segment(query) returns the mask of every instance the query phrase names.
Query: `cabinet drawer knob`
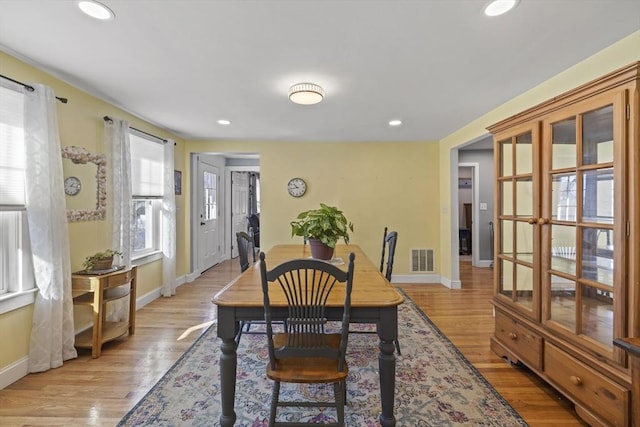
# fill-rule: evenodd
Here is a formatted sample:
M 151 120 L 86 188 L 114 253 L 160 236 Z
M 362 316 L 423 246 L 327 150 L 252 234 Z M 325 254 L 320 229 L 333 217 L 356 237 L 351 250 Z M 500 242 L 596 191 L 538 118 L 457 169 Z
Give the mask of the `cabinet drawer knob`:
M 517 340 L 518 336 L 515 332 L 511 332 L 510 331 L 509 336 L 512 340 Z
M 570 376 L 570 380 L 574 385 L 578 386 L 582 385 L 582 381 L 580 377 L 576 376 Z

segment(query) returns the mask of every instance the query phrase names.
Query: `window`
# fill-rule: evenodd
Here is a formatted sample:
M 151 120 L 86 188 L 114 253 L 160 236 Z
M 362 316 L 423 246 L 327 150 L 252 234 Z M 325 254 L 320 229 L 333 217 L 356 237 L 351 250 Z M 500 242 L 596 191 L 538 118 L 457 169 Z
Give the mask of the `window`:
M 162 144 L 150 139 L 143 134 L 132 131 L 130 135 L 131 160 L 132 200 L 132 258 L 137 259 L 155 253 L 161 249 L 161 214 L 164 185 L 164 148 Z
M 25 204 L 25 171 L 23 94 L 15 90 L 0 86 L 0 146 L 3 152 L 0 161 L 0 313 L 8 311 L 33 301 L 33 296 L 18 302 L 12 299 L 23 295 L 34 288 L 33 271 L 31 262 Z

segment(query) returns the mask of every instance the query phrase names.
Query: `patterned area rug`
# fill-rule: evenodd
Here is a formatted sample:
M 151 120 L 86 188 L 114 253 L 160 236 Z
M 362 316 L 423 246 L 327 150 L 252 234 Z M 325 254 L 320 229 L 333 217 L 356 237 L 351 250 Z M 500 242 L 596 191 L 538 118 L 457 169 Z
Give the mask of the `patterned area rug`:
M 395 414 L 398 426 L 442 426 L 457 425 L 490 426 L 527 426 L 525 422 L 410 299 L 405 294 L 406 302 L 399 307 L 400 340 L 402 355 L 397 358 L 396 375 Z M 219 344 L 214 323 L 120 422 L 118 426 L 206 426 L 219 425 L 220 408 L 219 371 Z M 351 334 L 348 351 L 349 374 L 347 383 L 347 405 L 345 412 L 347 426 L 379 426 L 380 402 L 378 372 L 378 342 L 376 334 Z M 268 359 L 265 335 L 244 334 L 239 345 L 235 410 L 237 415 L 236 426 L 267 427 L 272 383 L 266 378 L 265 367 Z M 305 422 L 335 421 L 335 410 L 329 407 L 323 410 L 313 409 L 281 408 L 278 413 L 278 420 L 299 420 Z M 282 398 L 332 398 L 333 388 L 319 386 L 282 384 L 281 394 Z

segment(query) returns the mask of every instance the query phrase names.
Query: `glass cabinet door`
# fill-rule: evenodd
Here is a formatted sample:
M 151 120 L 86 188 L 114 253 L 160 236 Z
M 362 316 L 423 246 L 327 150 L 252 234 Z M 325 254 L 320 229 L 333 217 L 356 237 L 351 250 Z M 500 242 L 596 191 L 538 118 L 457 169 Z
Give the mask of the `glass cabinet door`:
M 543 131 L 543 212 L 541 234 L 543 253 L 542 263 L 543 321 L 550 327 L 609 357 L 613 357 L 613 338 L 623 325 L 614 315 L 615 300 L 620 294 L 622 263 L 622 230 L 619 218 L 622 186 L 616 170 L 624 161 L 620 134 L 623 125 L 615 125 L 622 115 L 615 109 L 621 108 L 614 93 L 579 105 L 573 109 L 545 119 Z
M 538 166 L 537 153 L 538 130 L 535 126 L 522 128 L 508 133 L 496 135 L 495 144 L 497 185 L 496 192 L 498 202 L 497 209 L 497 225 L 495 229 L 495 238 L 496 256 L 494 280 L 497 296 L 531 318 L 539 320 L 539 273 L 536 268 L 539 263 L 539 235 L 537 222 L 539 214 Z

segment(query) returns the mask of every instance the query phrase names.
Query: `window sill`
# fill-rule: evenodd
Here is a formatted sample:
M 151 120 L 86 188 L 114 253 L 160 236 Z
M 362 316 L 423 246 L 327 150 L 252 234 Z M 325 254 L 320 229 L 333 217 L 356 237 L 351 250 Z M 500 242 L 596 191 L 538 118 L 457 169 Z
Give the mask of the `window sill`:
M 162 259 L 163 255 L 162 251 L 155 251 L 153 252 L 144 254 L 132 257 L 132 264 L 139 266 L 151 263 Z
M 31 289 L 31 290 L 20 292 L 16 292 L 0 295 L 0 315 L 34 303 L 37 291 L 37 289 Z

